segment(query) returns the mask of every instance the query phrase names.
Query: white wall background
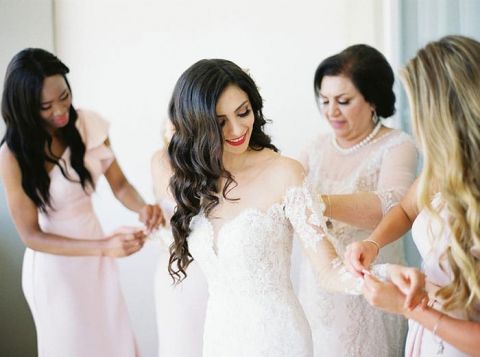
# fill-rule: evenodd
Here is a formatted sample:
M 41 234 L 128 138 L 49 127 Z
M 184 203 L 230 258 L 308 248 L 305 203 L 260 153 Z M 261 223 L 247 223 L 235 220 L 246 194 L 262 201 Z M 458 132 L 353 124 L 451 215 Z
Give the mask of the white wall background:
M 388 38 L 389 21 L 383 19 L 384 4 L 382 0 L 293 1 L 275 0 L 231 2 L 224 0 L 149 0 L 0 0 L 0 69 L 3 77 L 7 61 L 19 50 L 28 46 L 43 47 L 54 51 L 71 69 L 70 79 L 76 106 L 96 110 L 111 122 L 111 141 L 118 160 L 130 180 L 147 200 L 153 201 L 149 164 L 151 156 L 161 145 L 161 133 L 171 92 L 178 77 L 189 65 L 202 58 L 227 58 L 250 70 L 265 100 L 265 115 L 274 121 L 268 128 L 276 145 L 287 155 L 296 156 L 306 141 L 316 133 L 328 129 L 319 116 L 313 95 L 312 84 L 314 71 L 321 60 L 353 43 L 367 43 L 381 50 L 390 50 Z M 123 287 L 143 356 L 156 356 L 156 337 L 153 292 L 153 276 L 157 246 L 148 243 L 141 252 L 131 257 L 120 260 Z M 113 199 L 105 181 L 101 181 L 94 203 L 107 232 L 121 224 L 136 225 L 136 217 L 124 209 Z M 41 33 L 53 24 L 54 44 Z M 53 3 L 54 16 L 49 12 Z
M 120 164 L 131 181 L 148 200 L 153 201 L 149 168 L 151 154 L 161 146 L 161 133 L 171 92 L 178 77 L 190 65 L 201 58 L 227 58 L 250 70 L 265 100 L 265 115 L 274 121 L 268 128 L 276 145 L 287 155 L 295 156 L 309 137 L 326 128 L 318 113 L 313 95 L 312 84 L 314 71 L 321 60 L 351 44 L 361 42 L 383 49 L 382 2 L 369 0 L 360 1 L 253 1 L 231 2 L 222 0 L 182 1 L 79 1 L 55 0 L 56 53 L 71 67 L 70 77 L 76 106 L 97 110 L 111 122 L 111 141 Z M 154 245 L 147 245 L 141 253 L 121 260 L 122 282 L 142 351 L 147 356 L 154 356 L 156 345 L 154 307 L 152 284 L 156 253 Z M 135 217 L 120 207 L 113 199 L 104 182 L 99 187 L 96 204 L 106 230 L 112 229 L 122 222 L 135 225 Z

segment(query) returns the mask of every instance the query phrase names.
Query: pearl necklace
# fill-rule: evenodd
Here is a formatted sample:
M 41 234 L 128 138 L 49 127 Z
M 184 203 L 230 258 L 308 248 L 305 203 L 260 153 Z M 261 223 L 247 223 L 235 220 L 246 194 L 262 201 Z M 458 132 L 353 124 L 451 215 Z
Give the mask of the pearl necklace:
M 335 148 L 338 151 L 342 154 L 346 155 L 359 150 L 361 148 L 369 143 L 375 136 L 378 133 L 382 126 L 381 122 L 379 121 L 369 135 L 363 139 L 363 140 L 351 147 L 347 148 L 343 148 L 339 146 L 336 140 L 335 135 L 332 136 L 332 144 Z

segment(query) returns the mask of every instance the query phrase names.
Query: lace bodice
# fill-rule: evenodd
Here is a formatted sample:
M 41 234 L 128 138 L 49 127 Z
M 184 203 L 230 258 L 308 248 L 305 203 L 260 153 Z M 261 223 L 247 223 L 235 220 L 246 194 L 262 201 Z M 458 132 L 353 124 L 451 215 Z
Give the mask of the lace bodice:
M 290 261 L 293 232 L 297 233 L 322 282 L 326 289 L 359 294 L 361 281 L 346 271 L 336 258 L 336 253 L 326 234 L 322 203 L 314 201 L 305 185 L 288 189 L 282 201 L 272 205 L 265 211 L 254 208 L 247 208 L 230 220 L 224 222 L 216 233 L 210 220 L 202 213 L 192 219 L 188 241 L 190 252 L 205 274 L 209 285 L 209 299 L 205 329 L 204 356 L 312 356 L 310 329 L 293 290 L 290 278 Z
M 328 236 L 323 215 L 324 206 L 322 202 L 313 199 L 305 184 L 304 186 L 290 188 L 286 193 L 282 202 L 273 204 L 267 211 L 251 208 L 246 209 L 232 219 L 224 223 L 215 235 L 213 226 L 208 218 L 202 213 L 192 219 L 191 226 L 191 233 L 188 239 L 190 252 L 202 267 L 209 281 L 211 293 L 215 294 L 217 286 L 223 294 L 226 286 L 231 286 L 232 292 L 249 292 L 290 288 L 290 261 L 293 232 L 297 234 L 317 271 L 333 276 L 333 280 L 340 278 L 345 283 L 330 283 L 330 277 L 321 277 L 326 289 L 360 294 L 358 287 L 359 281 L 340 267 L 335 250 Z

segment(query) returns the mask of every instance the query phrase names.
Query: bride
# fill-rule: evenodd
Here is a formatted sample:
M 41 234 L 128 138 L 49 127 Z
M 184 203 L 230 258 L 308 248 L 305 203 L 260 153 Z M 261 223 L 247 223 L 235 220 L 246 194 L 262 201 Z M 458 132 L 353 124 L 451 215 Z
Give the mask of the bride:
M 199 61 L 186 70 L 177 82 L 170 103 L 169 112 L 175 131 L 168 149 L 173 172 L 169 186 L 178 206 L 171 220 L 175 242 L 171 247 L 169 271 L 177 282 L 187 277 L 187 267 L 194 258 L 205 274 L 209 287 L 209 298 L 205 320 L 203 355 L 207 357 L 220 356 L 313 356 L 311 332 L 304 313 L 294 293 L 290 279 L 290 261 L 293 232 L 297 233 L 323 287 L 329 290 L 355 294 L 361 294 L 362 279 L 355 277 L 346 271 L 329 240 L 323 217 L 323 203 L 311 195 L 304 183 L 305 174 L 301 164 L 278 154 L 276 148 L 262 129 L 266 122 L 262 114 L 263 101 L 253 80 L 239 67 L 230 61 L 215 59 Z

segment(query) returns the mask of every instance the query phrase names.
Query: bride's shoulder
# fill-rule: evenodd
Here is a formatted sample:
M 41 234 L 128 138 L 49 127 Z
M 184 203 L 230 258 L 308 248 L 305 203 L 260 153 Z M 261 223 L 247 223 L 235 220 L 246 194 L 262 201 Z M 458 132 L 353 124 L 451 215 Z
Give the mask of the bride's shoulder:
M 269 166 L 269 174 L 279 183 L 284 187 L 288 187 L 302 184 L 304 180 L 305 176 L 305 170 L 301 163 L 295 159 L 277 154 L 278 155 L 274 158 Z

